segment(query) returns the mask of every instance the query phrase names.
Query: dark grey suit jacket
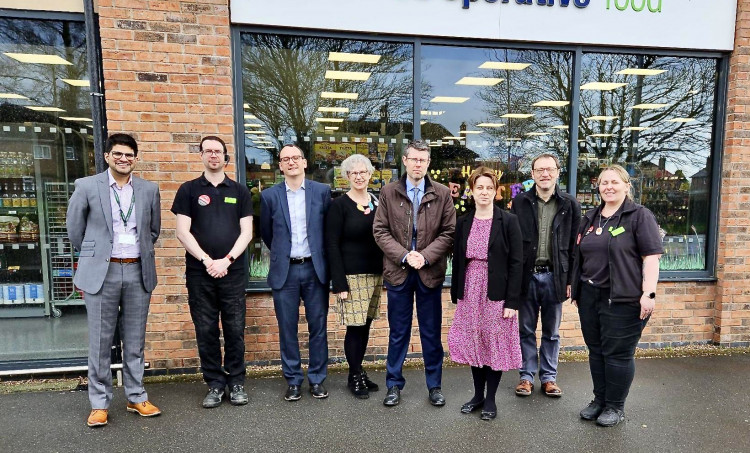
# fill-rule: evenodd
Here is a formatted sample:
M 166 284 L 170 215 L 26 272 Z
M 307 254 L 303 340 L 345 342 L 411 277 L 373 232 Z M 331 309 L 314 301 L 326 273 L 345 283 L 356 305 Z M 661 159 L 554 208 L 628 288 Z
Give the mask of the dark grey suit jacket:
M 78 179 L 75 183 L 75 189 L 70 199 L 66 219 L 67 232 L 74 249 L 80 253 L 77 270 L 74 277 L 74 284 L 85 292 L 94 294 L 99 292 L 105 280 L 113 247 L 113 225 L 110 198 L 111 194 L 107 170 L 96 175 Z M 132 180 L 135 198 L 137 229 L 141 259 L 143 284 L 146 292 L 152 292 L 157 283 L 155 264 L 154 245 L 160 234 L 161 216 L 160 195 L 158 185 L 134 176 Z

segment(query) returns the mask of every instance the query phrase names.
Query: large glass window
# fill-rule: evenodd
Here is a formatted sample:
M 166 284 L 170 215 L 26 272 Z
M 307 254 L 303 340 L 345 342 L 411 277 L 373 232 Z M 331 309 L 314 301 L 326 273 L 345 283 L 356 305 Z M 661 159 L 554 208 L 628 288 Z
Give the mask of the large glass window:
M 0 284 L 3 293 L 0 302 L 0 361 L 80 357 L 87 356 L 86 318 L 81 297 L 72 284 L 75 262 L 65 228 L 65 214 L 74 179 L 94 173 L 91 114 L 84 23 L 75 21 L 14 19 L 0 17 Z
M 242 33 L 241 37 L 242 89 L 244 116 L 244 151 L 247 181 L 251 191 L 256 211 L 255 237 L 250 246 L 250 280 L 265 281 L 269 264 L 269 254 L 259 237 L 260 191 L 284 180 L 278 165 L 278 152 L 285 143 L 294 142 L 301 147 L 308 161 L 307 173 L 309 178 L 329 184 L 335 196 L 348 190 L 347 180 L 340 173 L 340 162 L 355 152 L 369 157 L 376 169 L 371 181 L 371 189 L 377 192 L 382 185 L 399 178 L 401 169 L 401 151 L 413 137 L 413 45 L 389 42 L 293 36 L 289 35 Z
M 586 211 L 600 202 L 594 182 L 600 168 L 611 163 L 623 165 L 630 174 L 636 201 L 646 206 L 655 214 L 663 234 L 665 253 L 661 260 L 662 270 L 706 270 L 706 239 L 709 222 L 712 144 L 717 63 L 716 59 L 643 55 L 593 54 L 583 55 L 580 94 L 580 116 L 577 196 Z

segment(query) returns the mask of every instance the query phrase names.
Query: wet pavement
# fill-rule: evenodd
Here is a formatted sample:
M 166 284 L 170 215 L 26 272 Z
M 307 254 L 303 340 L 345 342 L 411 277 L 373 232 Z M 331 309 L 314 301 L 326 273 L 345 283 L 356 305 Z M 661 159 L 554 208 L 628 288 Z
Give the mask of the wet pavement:
M 356 400 L 346 389 L 346 373 L 331 374 L 326 382 L 331 397 L 315 401 L 304 384 L 302 400 L 291 404 L 282 400 L 286 386 L 282 378 L 248 378 L 249 405 L 234 407 L 226 403 L 215 409 L 202 409 L 200 404 L 207 388 L 201 383 L 159 383 L 146 386 L 152 401 L 162 409 L 164 415 L 147 419 L 125 411 L 123 388 L 116 388 L 108 426 L 92 429 L 84 426 L 89 407 L 86 392 L 47 392 L 0 395 L 0 452 L 61 452 L 222 451 L 300 451 L 323 452 L 457 451 L 694 452 L 703 451 L 750 452 L 750 395 L 742 379 L 750 375 L 750 355 L 731 356 L 637 360 L 636 376 L 626 408 L 626 421 L 613 428 L 602 428 L 580 419 L 577 412 L 591 400 L 591 386 L 587 363 L 560 363 L 558 381 L 565 394 L 557 400 L 540 394 L 538 382 L 531 397 L 521 398 L 512 393 L 519 376 L 515 371 L 504 374 L 497 397 L 498 418 L 490 422 L 481 421 L 478 414 L 460 415 L 459 407 L 473 395 L 469 368 L 457 367 L 444 369 L 443 388 L 448 404 L 440 409 L 429 405 L 422 370 L 408 369 L 401 404 L 393 409 L 382 406 L 384 371 L 369 371 L 370 377 L 382 387 L 367 400 Z

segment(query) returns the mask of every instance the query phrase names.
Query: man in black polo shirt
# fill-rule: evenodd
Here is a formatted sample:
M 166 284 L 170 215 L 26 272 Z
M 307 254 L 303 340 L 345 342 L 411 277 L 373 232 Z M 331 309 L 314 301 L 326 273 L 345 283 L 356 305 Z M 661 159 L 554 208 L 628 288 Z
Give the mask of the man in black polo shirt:
M 246 306 L 244 292 L 247 277 L 245 251 L 252 237 L 252 201 L 248 189 L 227 177 L 223 170 L 230 160 L 225 143 L 219 137 L 207 136 L 200 141 L 200 152 L 205 171 L 200 177 L 182 184 L 177 193 L 171 210 L 177 217 L 177 237 L 186 250 L 186 279 L 191 316 L 195 325 L 197 342 L 203 376 L 210 389 L 202 404 L 205 409 L 220 406 L 226 387 L 229 387 L 231 405 L 243 405 L 249 401 L 244 388 L 245 372 L 244 337 Z M 222 363 L 219 322 L 220 317 L 224 339 L 224 370 Z

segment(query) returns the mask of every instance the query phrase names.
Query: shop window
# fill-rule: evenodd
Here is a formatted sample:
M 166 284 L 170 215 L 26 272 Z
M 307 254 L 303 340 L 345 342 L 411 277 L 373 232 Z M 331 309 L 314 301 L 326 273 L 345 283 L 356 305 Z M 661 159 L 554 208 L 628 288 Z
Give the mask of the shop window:
M 451 188 L 458 216 L 466 214 L 474 205 L 466 182 L 472 170 L 481 164 L 493 168 L 500 177 L 496 200 L 497 205 L 507 210 L 515 194 L 532 189 L 531 164 L 534 157 L 542 153 L 554 154 L 561 160 L 560 189 L 566 192 L 570 107 L 570 94 L 572 67 L 572 53 L 564 52 L 436 46 L 423 46 L 421 50 L 422 98 L 420 113 L 421 137 L 432 146 L 430 176 Z
M 65 214 L 74 179 L 95 173 L 84 22 L 6 18 L 0 18 L 0 282 L 3 291 L 0 300 L 0 361 L 57 358 L 83 357 L 87 356 L 86 321 L 82 298 L 71 283 L 76 262 L 65 230 Z
M 706 270 L 707 238 L 709 223 L 715 85 L 717 76 L 717 60 L 708 58 L 688 58 L 646 55 L 592 54 L 583 55 L 580 94 L 580 116 L 577 196 L 584 210 L 591 209 L 600 203 L 594 182 L 601 168 L 610 164 L 621 164 L 630 174 L 636 202 L 643 204 L 654 213 L 662 231 L 665 253 L 660 262 L 661 270 Z
M 255 211 L 255 236 L 249 247 L 249 281 L 265 282 L 269 265 L 269 254 L 259 235 L 260 191 L 284 180 L 279 168 L 278 153 L 284 144 L 294 142 L 302 148 L 308 162 L 307 177 L 330 185 L 335 197 L 348 190 L 347 180 L 340 173 L 340 162 L 354 152 L 368 156 L 376 169 L 369 186 L 376 195 L 382 185 L 399 178 L 401 169 L 401 154 L 404 147 L 413 137 L 413 45 L 391 42 L 308 37 L 274 34 L 241 33 L 242 90 L 244 141 L 240 146 L 245 158 L 246 180 L 252 194 Z

